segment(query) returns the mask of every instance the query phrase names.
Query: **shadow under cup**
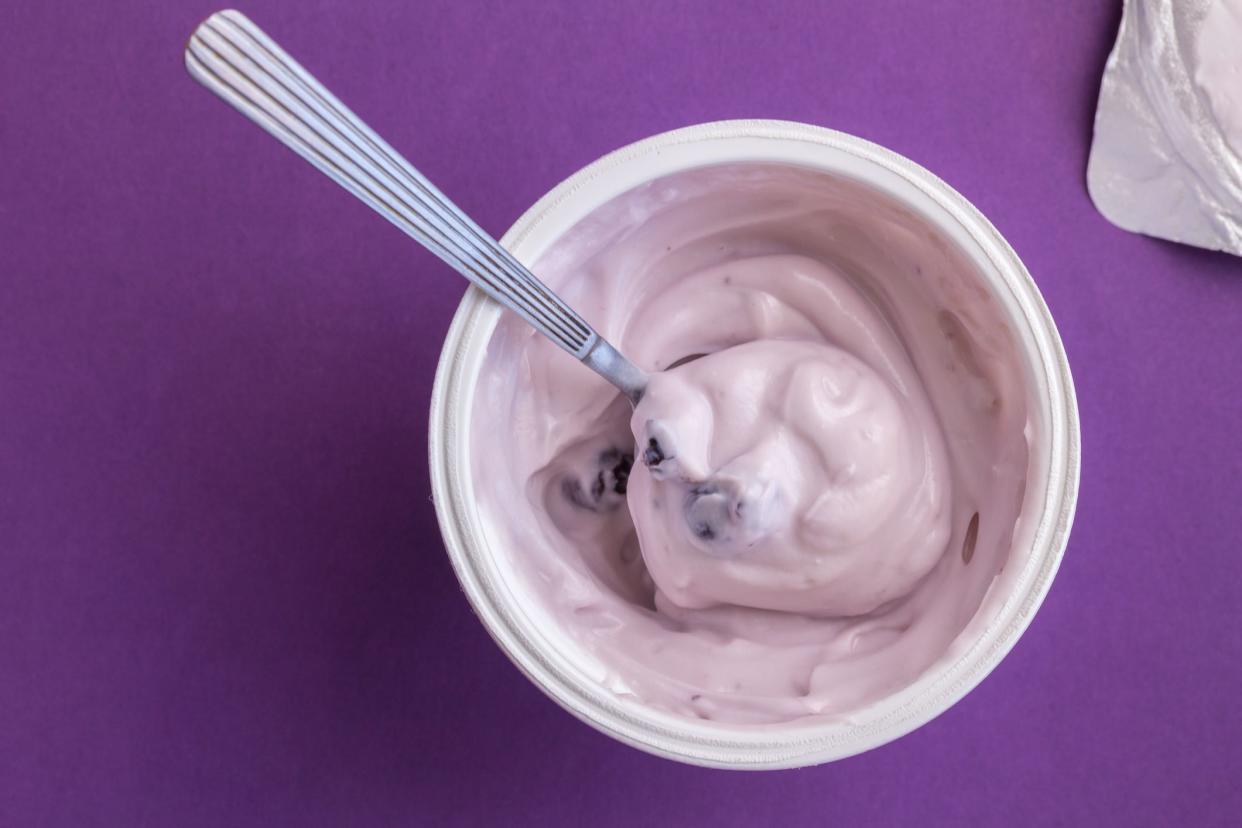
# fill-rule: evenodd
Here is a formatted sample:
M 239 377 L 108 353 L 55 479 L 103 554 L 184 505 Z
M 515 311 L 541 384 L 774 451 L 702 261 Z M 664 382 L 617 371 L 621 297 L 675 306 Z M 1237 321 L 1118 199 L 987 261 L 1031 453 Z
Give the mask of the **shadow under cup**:
M 880 685 L 866 675 L 867 658 L 833 663 L 822 698 L 783 697 L 757 715 L 749 699 L 696 708 L 692 673 L 680 673 L 677 658 L 655 667 L 638 663 L 616 625 L 639 624 L 708 659 L 719 640 L 690 641 L 684 628 L 655 612 L 632 537 L 605 549 L 600 538 L 625 538 L 625 508 L 603 517 L 611 529 L 564 532 L 551 499 L 560 486 L 556 436 L 539 432 L 541 417 L 575 413 L 592 421 L 584 432 L 618 444 L 627 439 L 628 407 L 587 371 L 472 289 L 463 301 L 443 349 L 431 411 L 431 464 L 437 509 L 449 553 L 469 599 L 498 644 L 537 685 L 575 715 L 618 739 L 654 753 L 691 763 L 736 768 L 773 768 L 812 764 L 851 755 L 907 733 L 952 705 L 991 670 L 1026 627 L 1056 572 L 1071 521 L 1079 477 L 1077 412 L 1067 363 L 1048 310 L 1016 255 L 978 212 L 940 180 L 905 159 L 851 136 L 797 124 L 749 121 L 702 125 L 649 139 L 598 161 L 560 185 L 522 217 L 502 241 L 606 336 L 645 368 L 663 368 L 688 352 L 710 352 L 764 334 L 763 311 L 745 323 L 690 333 L 676 331 L 680 307 L 656 307 L 680 274 L 702 271 L 737 258 L 795 255 L 825 264 L 847 278 L 886 317 L 920 375 L 937 377 L 926 388 L 933 407 L 948 422 L 981 424 L 961 434 L 946 428 L 945 440 L 955 461 L 1018 471 L 1009 477 L 968 476 L 953 503 L 952 534 L 943 559 L 916 589 L 891 644 L 903 669 Z M 856 619 L 823 621 L 824 639 L 858 643 Z M 667 314 L 671 330 L 636 334 L 631 314 Z M 981 410 L 995 407 L 988 419 L 965 420 L 954 411 Z M 549 386 L 575 384 L 565 395 L 539 399 Z M 785 297 L 781 320 L 797 314 L 796 298 Z M 498 428 L 512 451 L 496 452 Z

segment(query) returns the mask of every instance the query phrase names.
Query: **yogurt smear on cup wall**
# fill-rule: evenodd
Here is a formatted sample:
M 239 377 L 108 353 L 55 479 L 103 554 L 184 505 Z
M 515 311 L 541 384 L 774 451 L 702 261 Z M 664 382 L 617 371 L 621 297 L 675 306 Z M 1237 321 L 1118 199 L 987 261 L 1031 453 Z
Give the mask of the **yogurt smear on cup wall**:
M 908 685 L 942 655 L 971 619 L 1005 562 L 1027 484 L 1029 399 L 1017 350 L 997 305 L 962 254 L 904 207 L 864 185 L 790 168 L 739 164 L 688 171 L 651 182 L 605 205 L 562 237 L 537 263 L 534 270 L 638 365 L 657 372 L 689 355 L 707 355 L 656 376 L 638 409 L 518 320 L 503 317 L 492 336 L 478 381 L 470 424 L 475 495 L 494 542 L 537 595 L 548 618 L 594 656 L 614 694 L 679 715 L 736 724 L 789 722 L 810 717 L 843 717 Z

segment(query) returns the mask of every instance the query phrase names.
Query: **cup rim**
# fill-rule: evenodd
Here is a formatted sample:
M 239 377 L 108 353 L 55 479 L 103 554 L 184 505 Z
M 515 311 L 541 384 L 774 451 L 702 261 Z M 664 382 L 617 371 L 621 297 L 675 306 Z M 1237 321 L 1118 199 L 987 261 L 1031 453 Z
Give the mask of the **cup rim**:
M 673 172 L 723 163 L 756 161 L 792 164 L 857 177 L 894 195 L 952 237 L 974 248 L 966 251 L 987 278 L 1013 325 L 1026 325 L 1016 338 L 1037 374 L 1037 400 L 1047 419 L 1046 486 L 1029 556 L 990 625 L 960 655 L 939 660 L 909 686 L 867 709 L 868 715 L 804 726 L 725 726 L 699 723 L 623 701 L 573 668 L 565 654 L 541 645 L 540 634 L 508 597 L 491 564 L 471 492 L 467 451 L 474 385 L 490 333 L 503 310 L 473 286 L 463 297 L 447 334 L 435 377 L 429 423 L 429 456 L 434 506 L 450 560 L 471 606 L 501 649 L 536 686 L 576 717 L 616 739 L 647 752 L 691 764 L 736 769 L 777 769 L 817 764 L 858 754 L 905 735 L 951 707 L 993 670 L 1026 629 L 1047 592 L 1061 562 L 1075 511 L 1080 475 L 1080 433 L 1075 393 L 1066 354 L 1047 306 L 1022 262 L 1001 235 L 972 204 L 933 174 L 903 156 L 846 133 L 795 122 L 771 120 L 736 120 L 705 123 L 659 134 L 610 153 L 563 180 L 525 212 L 500 241 L 526 265 L 586 213 L 624 191 Z

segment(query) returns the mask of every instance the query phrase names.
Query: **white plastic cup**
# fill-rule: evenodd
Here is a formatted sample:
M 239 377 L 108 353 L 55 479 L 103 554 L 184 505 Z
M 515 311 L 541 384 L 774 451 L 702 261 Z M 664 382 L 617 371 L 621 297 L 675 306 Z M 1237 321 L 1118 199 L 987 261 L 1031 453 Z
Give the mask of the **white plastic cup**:
M 742 769 L 771 769 L 813 765 L 857 754 L 908 733 L 949 708 L 993 670 L 1029 624 L 1051 584 L 1063 554 L 1077 501 L 1080 443 L 1077 407 L 1068 363 L 1051 315 L 1023 264 L 998 232 L 966 199 L 928 171 L 891 151 L 842 133 L 793 122 L 754 120 L 707 123 L 658 135 L 609 154 L 565 180 L 530 208 L 501 240 L 523 263 L 531 264 L 565 232 L 607 201 L 653 179 L 703 166 L 742 162 L 764 162 L 798 166 L 860 180 L 898 200 L 954 241 L 980 273 L 1004 313 L 1033 381 L 1031 427 L 1034 434 L 1027 496 L 1014 534 L 1009 563 L 951 649 L 911 685 L 845 718 L 754 727 L 684 718 L 618 697 L 591 674 L 589 657 L 567 636 L 536 622 L 529 611 L 538 601 L 508 569 L 509 563 L 487 544 L 473 490 L 469 424 L 476 379 L 501 308 L 472 287 L 464 297 L 448 333 L 436 375 L 430 418 L 430 467 L 435 504 L 447 551 L 468 599 L 498 645 L 535 684 L 576 717 L 623 742 L 661 756 L 698 765 Z

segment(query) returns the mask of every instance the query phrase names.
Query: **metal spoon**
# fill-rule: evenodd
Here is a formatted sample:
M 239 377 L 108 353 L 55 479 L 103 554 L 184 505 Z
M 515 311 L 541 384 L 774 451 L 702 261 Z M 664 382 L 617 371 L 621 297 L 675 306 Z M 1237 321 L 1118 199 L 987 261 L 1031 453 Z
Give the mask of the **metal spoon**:
M 614 385 L 636 406 L 648 385 L 648 375 L 628 360 L 537 278 L 240 12 L 226 9 L 211 16 L 196 29 L 187 46 L 185 58 L 189 74 L 434 253 L 493 298 Z

